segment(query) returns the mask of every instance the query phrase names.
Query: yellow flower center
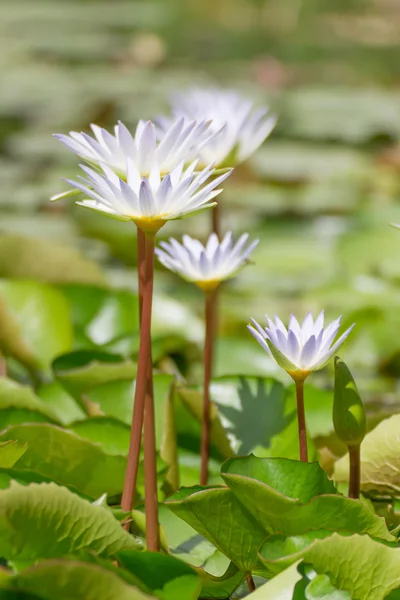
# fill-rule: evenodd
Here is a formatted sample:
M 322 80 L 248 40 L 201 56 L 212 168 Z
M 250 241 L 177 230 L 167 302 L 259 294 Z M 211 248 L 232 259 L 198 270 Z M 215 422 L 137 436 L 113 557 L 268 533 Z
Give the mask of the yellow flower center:
M 195 284 L 202 290 L 206 292 L 212 291 L 216 289 L 220 284 L 222 282 L 219 280 L 211 279 L 209 280 L 205 280 L 195 281 Z
M 136 224 L 136 226 L 140 229 L 145 233 L 152 234 L 156 234 L 159 230 L 165 223 L 166 221 L 162 219 L 158 218 L 144 217 L 132 217 L 132 221 Z

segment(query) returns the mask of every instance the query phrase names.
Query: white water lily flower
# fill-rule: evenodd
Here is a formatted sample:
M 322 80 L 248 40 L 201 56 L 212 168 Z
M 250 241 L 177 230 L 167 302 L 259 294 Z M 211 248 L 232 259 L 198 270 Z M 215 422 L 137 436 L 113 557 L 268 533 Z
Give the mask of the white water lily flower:
M 287 329 L 279 318 L 275 316 L 275 323 L 267 315 L 268 327 L 262 328 L 255 320 L 251 319 L 253 326 L 248 325 L 249 331 L 272 358 L 295 379 L 303 380 L 312 372 L 323 368 L 343 343 L 353 328 L 354 324 L 342 334 L 336 342 L 331 346 L 339 330 L 341 317 L 337 319 L 324 328 L 324 311 L 322 311 L 314 322 L 313 317 L 309 311 L 301 326 L 292 314 Z
M 210 123 L 204 120 L 196 122 L 192 120 L 189 122 L 181 118 L 167 128 L 161 138 L 157 140 L 155 125 L 150 121 L 139 121 L 134 137 L 122 122 L 118 122 L 114 129 L 114 135 L 92 123 L 93 137 L 83 132 L 79 133 L 71 131 L 69 135 L 59 134 L 54 134 L 67 148 L 87 161 L 96 165 L 103 164 L 108 166 L 121 176 L 126 175 L 126 166 L 128 157 L 133 162 L 136 168 L 142 176 L 148 176 L 154 168 L 158 168 L 161 174 L 165 174 L 171 171 L 183 160 L 187 163 L 198 157 L 198 150 L 211 136 Z
M 80 165 L 88 178 L 79 177 L 80 181 L 65 179 L 66 182 L 88 197 L 76 204 L 104 213 L 117 219 L 135 222 L 138 227 L 147 232 L 157 232 L 166 221 L 179 219 L 213 207 L 216 203 L 211 201 L 223 190 L 215 188 L 228 176 L 230 172 L 224 174 L 203 185 L 210 178 L 214 171 L 212 165 L 195 174 L 196 162 L 192 163 L 188 168 L 184 169 L 183 161 L 162 179 L 159 168 L 153 167 L 149 177 L 141 177 L 140 173 L 132 159 L 127 159 L 126 174 L 126 181 L 118 177 L 113 170 L 106 165 L 99 163 L 102 172 L 96 171 L 85 165 Z
M 215 163 L 218 167 L 238 164 L 246 160 L 266 139 L 274 127 L 277 120 L 276 116 L 270 115 L 267 107 L 255 109 L 253 103 L 234 90 L 210 89 L 204 90 L 196 88 L 175 95 L 172 99 L 173 120 L 179 119 L 183 117 L 187 120 L 211 120 L 211 129 L 214 134 L 199 150 L 199 156 L 202 163 L 207 164 L 211 162 Z M 163 131 L 167 131 L 171 126 L 171 118 L 162 118 L 157 119 Z
M 235 244 L 233 244 L 232 233 L 228 232 L 220 242 L 216 234 L 212 232 L 205 246 L 198 240 L 184 234 L 182 245 L 172 237 L 169 242 L 160 242 L 160 247 L 155 250 L 159 260 L 165 267 L 178 274 L 187 280 L 196 283 L 202 290 L 213 290 L 223 281 L 233 277 L 241 267 L 245 265 L 249 256 L 260 240 L 254 241 L 245 248 L 249 235 L 244 233 Z

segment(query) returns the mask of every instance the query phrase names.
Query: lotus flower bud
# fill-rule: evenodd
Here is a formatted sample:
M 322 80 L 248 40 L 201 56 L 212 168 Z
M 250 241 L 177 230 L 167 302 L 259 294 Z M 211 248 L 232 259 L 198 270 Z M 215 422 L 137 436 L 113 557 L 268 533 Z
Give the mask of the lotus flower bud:
M 357 387 L 350 371 L 344 362 L 339 357 L 335 357 L 335 382 L 334 389 L 333 422 L 335 431 L 339 438 L 349 447 L 360 445 L 364 438 L 366 433 L 366 419 L 364 406 L 359 394 Z

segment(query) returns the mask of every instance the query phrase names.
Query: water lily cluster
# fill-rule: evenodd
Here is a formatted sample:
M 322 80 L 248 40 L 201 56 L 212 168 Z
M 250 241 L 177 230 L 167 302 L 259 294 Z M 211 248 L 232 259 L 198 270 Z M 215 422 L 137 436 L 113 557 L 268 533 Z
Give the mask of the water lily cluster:
M 234 167 L 243 162 L 265 141 L 275 126 L 276 118 L 266 107 L 256 108 L 252 102 L 234 91 L 193 89 L 175 96 L 172 100 L 171 115 L 158 118 L 154 121 L 140 121 L 133 132 L 119 121 L 112 132 L 91 124 L 92 134 L 75 132 L 55 135 L 66 147 L 79 157 L 81 173 L 76 179 L 65 179 L 71 188 L 54 199 L 78 193 L 77 204 L 110 217 L 135 224 L 138 235 L 138 279 L 140 314 L 140 342 L 130 443 L 122 506 L 128 512 L 132 509 L 136 487 L 143 428 L 144 436 L 146 531 L 148 548 L 155 550 L 159 548 L 158 532 L 151 332 L 154 267 L 155 255 L 164 267 L 199 288 L 204 295 L 205 314 L 203 404 L 200 483 L 207 484 L 211 428 L 210 405 L 210 382 L 212 375 L 215 337 L 218 322 L 217 293 L 224 282 L 234 277 L 247 264 L 259 241 L 245 232 L 236 238 L 230 231 L 221 237 L 215 225 L 207 240 L 196 239 L 187 235 L 183 222 L 181 240 L 172 238 L 157 245 L 155 240 L 159 231 L 168 221 L 185 219 L 207 210 L 214 211 L 222 190 L 221 185 L 231 174 Z M 340 325 L 340 318 L 324 328 L 324 312 L 314 320 L 310 312 L 301 325 L 292 314 L 287 329 L 279 318 L 268 319 L 265 329 L 253 319 L 248 329 L 268 355 L 294 379 L 297 391 L 300 449 L 301 460 L 307 460 L 306 435 L 303 395 L 303 383 L 310 373 L 324 367 L 350 333 L 351 327 L 335 341 Z

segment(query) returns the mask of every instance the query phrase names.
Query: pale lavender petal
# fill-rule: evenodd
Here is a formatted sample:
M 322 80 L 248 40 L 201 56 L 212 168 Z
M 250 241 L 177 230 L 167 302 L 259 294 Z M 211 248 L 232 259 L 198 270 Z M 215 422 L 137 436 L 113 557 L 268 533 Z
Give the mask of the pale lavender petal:
M 247 325 L 247 328 L 249 331 L 262 347 L 269 355 L 272 359 L 272 357 L 271 351 L 267 343 L 263 337 L 261 336 L 259 332 L 250 325 Z
M 314 335 L 311 335 L 306 342 L 302 349 L 300 356 L 300 364 L 302 369 L 307 370 L 313 362 L 315 358 L 317 347 L 316 343 L 316 339 Z

